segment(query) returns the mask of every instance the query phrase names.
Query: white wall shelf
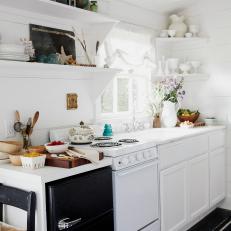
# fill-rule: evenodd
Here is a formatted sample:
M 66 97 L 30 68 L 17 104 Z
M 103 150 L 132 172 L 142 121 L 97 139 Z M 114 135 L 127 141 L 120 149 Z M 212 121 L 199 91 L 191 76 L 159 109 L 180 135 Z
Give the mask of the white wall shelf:
M 167 43 L 166 42 L 170 43 L 183 42 L 204 42 L 209 40 L 209 38 L 203 37 L 197 37 L 187 38 L 183 37 L 177 38 L 176 37 L 172 38 L 161 38 L 160 37 L 156 38 L 156 41 L 159 42 L 163 42 Z
M 199 73 L 197 74 L 193 74 L 183 75 L 181 74 L 177 75 L 177 77 L 179 78 L 184 77 L 184 81 L 187 82 L 205 81 L 207 81 L 209 78 L 210 77 L 209 74 Z M 156 76 L 153 77 L 155 78 L 165 78 L 164 76 L 160 76 L 156 75 Z M 175 76 L 176 76 L 176 75 L 173 75 Z
M 119 69 L 100 68 L 92 67 L 73 66 L 67 65 L 48 64 L 38 63 L 24 62 L 12 61 L 8 61 L 0 60 L 0 78 L 13 79 L 42 79 L 47 80 L 80 81 L 88 81 L 87 83 L 89 87 L 89 93 L 94 101 L 102 92 L 105 88 L 121 70 Z
M 0 0 L 0 5 L 7 7 L 18 9 L 26 11 L 33 13 L 56 17 L 59 18 L 67 19 L 88 24 L 103 23 L 116 23 L 119 21 L 112 18 L 105 16 L 101 14 L 85 10 L 67 5 L 55 2 L 56 1 L 46 0 L 22 0 L 18 1 L 12 0 Z

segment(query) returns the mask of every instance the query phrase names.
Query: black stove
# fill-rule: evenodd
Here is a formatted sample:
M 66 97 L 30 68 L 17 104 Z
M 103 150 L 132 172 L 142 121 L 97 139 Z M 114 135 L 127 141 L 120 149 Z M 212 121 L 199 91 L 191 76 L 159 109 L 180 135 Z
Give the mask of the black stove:
M 99 142 L 101 143 L 96 143 L 91 145 L 91 147 L 112 147 L 121 146 L 122 144 L 118 142 Z
M 126 143 L 135 143 L 140 142 L 138 140 L 134 139 L 121 139 L 117 142 Z

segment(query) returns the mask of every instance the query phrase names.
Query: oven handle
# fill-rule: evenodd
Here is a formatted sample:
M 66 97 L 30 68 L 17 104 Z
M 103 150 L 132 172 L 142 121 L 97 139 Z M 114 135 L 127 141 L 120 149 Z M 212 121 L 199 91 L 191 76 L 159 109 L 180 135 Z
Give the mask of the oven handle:
M 133 173 L 137 171 L 139 171 L 145 168 L 153 166 L 158 165 L 158 163 L 156 160 L 155 162 L 144 164 L 140 165 L 142 166 L 131 167 L 130 169 L 124 170 L 120 172 L 117 173 L 117 176 L 123 176 Z
M 82 218 L 79 218 L 75 220 L 71 221 L 70 218 L 65 218 L 60 220 L 59 220 L 58 224 L 58 228 L 59 230 L 63 230 L 71 227 L 81 222 Z

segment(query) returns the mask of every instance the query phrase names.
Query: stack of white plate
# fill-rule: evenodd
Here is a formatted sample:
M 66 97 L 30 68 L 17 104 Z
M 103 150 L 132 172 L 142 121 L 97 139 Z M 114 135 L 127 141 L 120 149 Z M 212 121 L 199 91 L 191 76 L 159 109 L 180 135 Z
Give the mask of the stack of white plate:
M 8 44 L 0 44 L 0 59 L 5 60 L 25 61 L 29 61 L 30 58 L 28 54 L 27 56 L 25 53 L 25 47 L 24 45 Z

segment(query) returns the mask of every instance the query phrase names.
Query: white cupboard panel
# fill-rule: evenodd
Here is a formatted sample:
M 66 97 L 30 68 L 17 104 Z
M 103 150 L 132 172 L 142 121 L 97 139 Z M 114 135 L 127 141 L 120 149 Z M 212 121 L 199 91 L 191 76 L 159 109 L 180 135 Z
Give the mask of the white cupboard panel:
M 160 183 L 161 205 L 161 231 L 176 231 L 184 227 L 187 223 L 187 179 L 186 181 L 187 173 L 186 171 L 187 165 L 184 161 L 184 163 L 178 165 L 163 171 L 160 174 Z
M 198 157 L 188 162 L 188 183 L 189 203 L 189 217 L 190 221 L 193 221 L 209 209 L 209 163 L 208 154 L 206 154 Z
M 225 147 L 225 131 L 220 131 L 212 133 L 209 137 L 209 146 L 210 150 L 212 150 L 223 147 L 224 145 Z
M 164 169 L 178 163 L 191 159 L 195 156 L 202 154 L 204 154 L 208 152 L 208 136 L 206 135 L 201 135 L 199 136 L 185 139 L 178 142 L 174 142 L 170 144 L 164 145 L 158 147 L 159 151 L 160 161 L 160 169 Z
M 210 205 L 211 207 L 215 205 L 219 202 L 225 198 L 225 149 L 223 148 L 220 149 L 210 153 Z

